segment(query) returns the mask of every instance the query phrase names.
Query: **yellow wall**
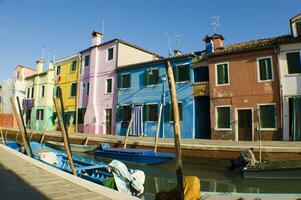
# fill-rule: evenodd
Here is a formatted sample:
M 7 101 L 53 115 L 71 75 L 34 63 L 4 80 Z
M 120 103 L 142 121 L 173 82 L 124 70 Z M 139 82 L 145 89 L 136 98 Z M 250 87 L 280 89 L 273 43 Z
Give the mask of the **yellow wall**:
M 122 66 L 130 64 L 148 61 L 153 60 L 157 57 L 154 55 L 130 46 L 119 42 L 118 45 L 118 66 Z
M 69 56 L 71 57 L 65 59 L 59 60 L 55 63 L 55 67 L 60 66 L 61 70 L 60 71 L 60 78 L 56 77 L 57 81 L 56 82 L 56 87 L 59 86 L 61 87 L 64 106 L 64 108 L 65 112 L 74 111 L 77 113 L 77 109 L 78 93 L 78 80 L 80 69 L 80 64 L 79 57 L 76 55 L 72 56 Z M 71 89 L 71 84 L 76 82 L 77 86 L 77 93 L 75 97 L 71 97 L 70 95 Z M 77 125 L 72 125 L 70 124 L 68 128 L 69 132 L 74 132 L 78 131 L 76 129 Z M 75 71 L 71 71 L 72 64 L 73 60 L 77 62 L 77 66 Z M 77 121 L 77 116 L 76 118 L 76 123 Z

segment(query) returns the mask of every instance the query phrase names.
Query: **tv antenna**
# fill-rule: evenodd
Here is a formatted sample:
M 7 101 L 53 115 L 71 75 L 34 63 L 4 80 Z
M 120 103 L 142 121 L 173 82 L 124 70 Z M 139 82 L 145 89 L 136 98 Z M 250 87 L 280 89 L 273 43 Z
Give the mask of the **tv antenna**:
M 179 34 L 175 35 L 174 39 L 175 37 L 174 41 L 175 39 L 175 47 L 178 51 L 179 49 L 179 44 L 181 41 L 181 36 L 182 35 Z
M 104 37 L 105 25 L 105 18 L 103 16 L 102 21 L 102 37 L 104 41 Z
M 168 39 L 168 50 L 169 56 L 172 56 L 171 47 L 171 33 L 167 32 L 165 34 L 167 35 Z
M 220 25 L 220 16 L 218 15 L 211 17 L 212 23 L 211 24 L 214 28 L 214 33 L 217 33 L 217 27 L 221 26 Z

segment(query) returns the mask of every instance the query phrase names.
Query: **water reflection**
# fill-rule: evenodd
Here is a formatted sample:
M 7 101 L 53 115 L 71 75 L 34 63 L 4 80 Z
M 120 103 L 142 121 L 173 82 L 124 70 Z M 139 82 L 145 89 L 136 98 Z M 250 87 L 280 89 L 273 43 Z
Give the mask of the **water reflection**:
M 267 180 L 245 179 L 241 178 L 239 171 L 231 172 L 227 170 L 227 165 L 229 164 L 229 160 L 220 160 L 204 158 L 200 159 L 183 159 L 183 173 L 187 176 L 192 175 L 200 177 L 201 183 L 201 191 L 218 192 L 228 192 L 251 193 L 301 193 L 300 180 Z M 155 195 L 158 191 L 166 191 L 171 189 L 176 186 L 175 167 L 175 162 L 171 160 L 171 162 L 164 164 L 152 166 L 146 166 L 128 163 L 127 166 L 131 168 L 143 170 L 146 174 L 145 187 L 145 199 L 148 200 L 154 199 Z M 109 162 L 111 161 L 107 159 L 101 159 L 90 155 L 89 158 L 95 159 L 100 161 Z

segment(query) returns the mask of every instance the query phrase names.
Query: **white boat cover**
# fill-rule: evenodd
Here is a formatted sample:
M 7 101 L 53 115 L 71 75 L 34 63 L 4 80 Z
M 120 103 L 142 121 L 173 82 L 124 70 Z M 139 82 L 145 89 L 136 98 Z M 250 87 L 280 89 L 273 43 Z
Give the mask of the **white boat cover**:
M 115 183 L 118 190 L 118 191 L 122 191 L 135 196 L 140 196 L 144 191 L 144 186 L 143 186 L 145 179 L 145 175 L 143 171 L 139 170 L 133 170 L 129 171 L 125 164 L 117 160 L 113 160 L 112 162 L 108 164 L 108 170 L 111 171 L 114 177 Z

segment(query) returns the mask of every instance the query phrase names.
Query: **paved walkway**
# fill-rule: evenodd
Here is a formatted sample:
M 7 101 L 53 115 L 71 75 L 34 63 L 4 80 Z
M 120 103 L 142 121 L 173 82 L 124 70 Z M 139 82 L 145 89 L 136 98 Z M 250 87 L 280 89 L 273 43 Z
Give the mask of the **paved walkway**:
M 19 157 L 4 149 L 0 147 L 0 199 L 19 200 L 26 200 L 30 199 L 34 200 L 45 199 L 70 200 L 76 200 L 80 199 L 87 200 L 104 200 L 109 198 L 100 195 L 94 192 L 88 190 L 57 176 L 47 172 L 35 166 Z

